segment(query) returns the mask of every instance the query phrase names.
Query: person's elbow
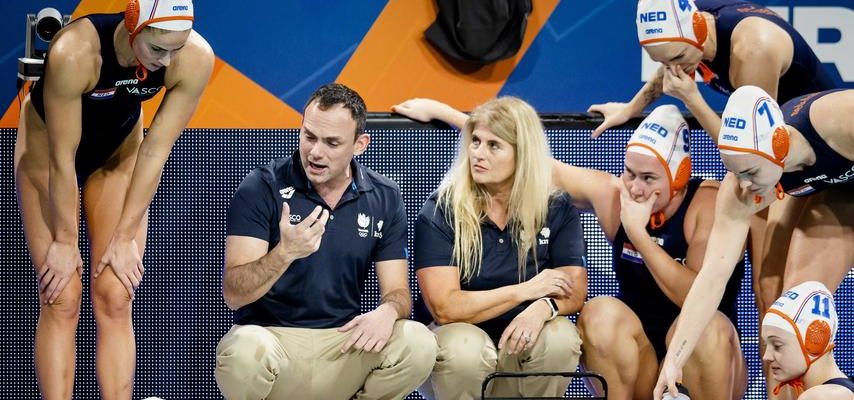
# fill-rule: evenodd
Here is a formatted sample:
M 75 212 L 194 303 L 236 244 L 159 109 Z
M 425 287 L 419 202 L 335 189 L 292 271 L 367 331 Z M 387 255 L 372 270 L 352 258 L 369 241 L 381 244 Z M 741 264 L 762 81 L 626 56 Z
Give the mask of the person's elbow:
M 231 291 L 224 287 L 223 290 L 223 297 L 226 305 L 230 310 L 235 311 L 248 304 L 242 299 Z
M 228 273 L 226 273 L 223 280 L 223 284 L 222 289 L 223 297 L 227 307 L 231 310 L 235 311 L 245 306 L 252 302 L 243 295 L 242 295 L 234 288 L 229 279 Z
M 564 301 L 562 302 L 561 306 L 560 315 L 571 315 L 576 313 L 580 311 L 583 306 L 587 296 L 587 292 L 585 287 L 585 290 L 575 293 Z
M 440 325 L 444 325 L 459 322 L 473 323 L 473 321 L 460 313 L 459 307 L 454 305 L 454 301 L 449 300 L 451 296 L 445 296 L 445 299 L 439 302 L 428 303 L 428 308 L 435 322 Z
M 460 320 L 458 315 L 454 312 L 454 308 L 447 305 L 434 304 L 430 309 L 432 315 L 436 323 L 440 325 L 444 325 L 457 322 L 464 322 Z

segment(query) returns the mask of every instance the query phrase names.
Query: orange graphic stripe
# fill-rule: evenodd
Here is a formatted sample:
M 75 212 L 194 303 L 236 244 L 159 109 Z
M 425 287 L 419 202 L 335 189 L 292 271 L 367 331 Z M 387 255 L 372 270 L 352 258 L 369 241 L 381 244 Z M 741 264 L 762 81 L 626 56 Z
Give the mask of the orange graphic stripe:
M 272 128 L 299 127 L 301 123 L 301 114 L 221 59 L 217 58 L 210 81 L 187 128 Z M 82 0 L 72 15 L 72 19 L 93 13 L 110 13 L 123 11 L 126 5 L 126 0 Z M 20 103 L 16 97 L 8 107 L 0 121 L 0 128 L 16 128 L 18 124 Z M 164 90 L 157 96 L 143 103 L 145 126 L 149 127 L 164 96 Z
M 429 97 L 441 100 L 458 109 L 469 110 L 497 95 L 514 69 L 557 5 L 558 0 L 534 0 L 533 12 L 529 18 L 524 40 L 519 52 L 513 57 L 472 71 L 472 67 L 449 61 L 427 42 L 423 33 L 435 20 L 437 9 L 434 1 L 390 0 L 338 77 L 337 81 L 352 87 L 362 95 L 371 111 L 388 111 L 391 106 L 411 97 Z

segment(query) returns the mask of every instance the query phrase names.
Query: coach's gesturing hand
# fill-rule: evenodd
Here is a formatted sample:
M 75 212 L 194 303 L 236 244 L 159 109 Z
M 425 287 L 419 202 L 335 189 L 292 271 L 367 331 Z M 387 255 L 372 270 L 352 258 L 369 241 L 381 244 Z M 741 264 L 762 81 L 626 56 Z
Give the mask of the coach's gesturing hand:
M 298 224 L 294 225 L 290 224 L 290 211 L 288 203 L 283 203 L 282 212 L 282 216 L 279 222 L 280 235 L 281 239 L 278 245 L 287 254 L 289 259 L 294 260 L 306 257 L 317 251 L 320 247 L 322 236 L 325 231 L 325 226 L 329 217 L 329 212 L 318 205 L 309 215 Z

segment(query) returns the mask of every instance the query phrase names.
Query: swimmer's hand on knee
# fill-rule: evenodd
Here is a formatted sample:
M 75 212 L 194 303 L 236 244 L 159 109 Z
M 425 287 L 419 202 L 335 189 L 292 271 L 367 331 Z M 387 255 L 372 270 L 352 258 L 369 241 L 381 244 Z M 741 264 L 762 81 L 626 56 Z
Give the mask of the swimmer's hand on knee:
M 128 293 L 130 301 L 135 298 L 135 291 L 141 283 L 142 277 L 144 273 L 144 268 L 138 246 L 135 240 L 126 240 L 118 238 L 115 235 L 111 240 L 94 273 L 95 278 L 100 277 L 104 270 L 109 266 L 122 285 L 124 286 Z
M 54 241 L 49 246 L 45 261 L 36 271 L 39 279 L 39 288 L 45 303 L 49 304 L 53 304 L 66 286 L 74 277 L 74 272 L 77 272 L 77 280 L 82 276 L 82 260 L 77 243 L 65 243 Z

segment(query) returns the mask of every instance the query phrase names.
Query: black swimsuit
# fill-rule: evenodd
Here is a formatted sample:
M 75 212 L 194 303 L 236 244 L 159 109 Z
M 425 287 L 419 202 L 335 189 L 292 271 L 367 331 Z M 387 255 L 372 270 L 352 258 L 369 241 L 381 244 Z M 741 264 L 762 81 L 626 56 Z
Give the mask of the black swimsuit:
M 810 119 L 810 109 L 815 101 L 827 95 L 845 89 L 838 89 L 797 97 L 782 105 L 781 109 L 784 115 L 784 119 L 787 124 L 797 129 L 807 141 L 815 154 L 815 164 L 806 167 L 802 170 L 784 173 L 780 178 L 780 182 L 785 192 L 792 196 L 800 197 L 807 196 L 835 185 L 841 185 L 854 183 L 854 161 L 850 160 L 833 150 L 816 131 Z
M 141 102 L 155 96 L 164 86 L 165 67 L 149 73 L 147 79 L 141 82 L 136 77 L 136 66 L 122 67 L 118 62 L 113 40 L 117 26 L 123 23 L 124 13 L 116 14 L 96 14 L 85 16 L 96 28 L 100 41 L 102 63 L 97 84 L 93 90 L 82 95 L 82 130 L 75 161 L 76 172 L 79 180 L 84 181 L 92 172 L 101 167 L 118 148 L 131 132 L 141 114 Z M 46 121 L 45 115 L 43 86 L 45 77 L 43 76 L 33 87 L 30 95 L 33 106 L 42 119 Z M 46 58 L 45 71 L 49 64 Z
M 793 54 L 790 68 L 779 78 L 777 101 L 781 104 L 797 96 L 835 88 L 834 80 L 805 40 L 790 24 L 765 7 L 751 2 L 740 0 L 696 0 L 697 9 L 714 15 L 718 51 L 713 60 L 702 62 L 715 74 L 709 83 L 711 88 L 726 95 L 731 94 L 735 89 L 730 81 L 729 73 L 731 58 L 731 37 L 734 30 L 741 21 L 749 17 L 757 17 L 772 22 L 788 33 L 793 43 Z
M 645 334 L 653 346 L 660 362 L 666 353 L 666 335 L 673 322 L 682 310 L 667 297 L 658 285 L 639 252 L 634 248 L 621 224 L 612 244 L 613 267 L 620 289 L 617 297 L 631 309 L 641 321 Z M 688 250 L 688 244 L 685 238 L 684 219 L 694 195 L 703 181 L 699 179 L 691 179 L 685 197 L 677 212 L 661 226 L 654 229 L 647 225 L 647 233 L 673 258 L 684 265 Z M 736 266 L 732 276 L 729 280 L 723 297 L 718 309 L 730 318 L 733 325 L 737 326 L 737 316 L 736 301 L 744 271 L 744 264 L 741 260 Z

